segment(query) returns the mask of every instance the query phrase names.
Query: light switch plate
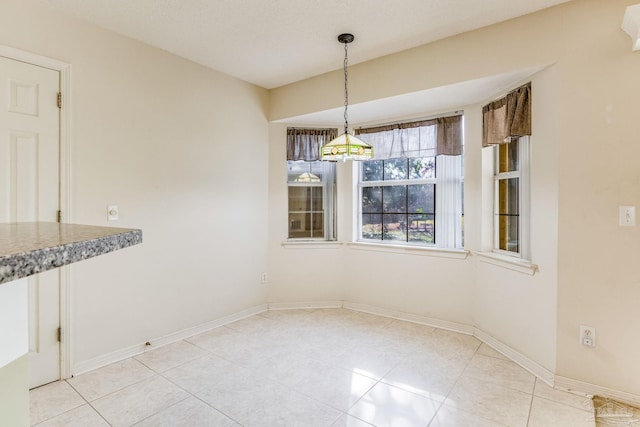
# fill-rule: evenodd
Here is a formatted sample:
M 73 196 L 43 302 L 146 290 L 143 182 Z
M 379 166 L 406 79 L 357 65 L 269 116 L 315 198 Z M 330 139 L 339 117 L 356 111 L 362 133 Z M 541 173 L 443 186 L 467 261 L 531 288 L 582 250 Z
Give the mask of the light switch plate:
M 619 206 L 619 226 L 636 226 L 636 221 L 635 206 Z

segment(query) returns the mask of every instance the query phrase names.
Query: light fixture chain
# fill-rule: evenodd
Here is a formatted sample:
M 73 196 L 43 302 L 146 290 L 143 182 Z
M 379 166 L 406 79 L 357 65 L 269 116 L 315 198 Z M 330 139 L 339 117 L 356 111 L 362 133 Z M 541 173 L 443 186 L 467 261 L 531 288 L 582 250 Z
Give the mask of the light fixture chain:
M 345 125 L 344 134 L 348 133 L 348 56 L 347 52 L 348 48 L 348 42 L 345 42 L 344 45 L 345 54 L 344 61 L 344 96 L 345 100 L 344 107 L 345 105 L 344 115 Z

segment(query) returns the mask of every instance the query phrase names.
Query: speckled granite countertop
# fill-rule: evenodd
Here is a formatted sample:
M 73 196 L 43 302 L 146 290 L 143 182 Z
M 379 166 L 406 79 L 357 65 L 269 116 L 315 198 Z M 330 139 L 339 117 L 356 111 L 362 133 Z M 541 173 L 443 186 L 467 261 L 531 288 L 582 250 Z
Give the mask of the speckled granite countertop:
M 36 222 L 28 223 L 0 223 L 0 284 L 65 265 L 138 244 L 142 242 L 142 230 L 83 225 Z

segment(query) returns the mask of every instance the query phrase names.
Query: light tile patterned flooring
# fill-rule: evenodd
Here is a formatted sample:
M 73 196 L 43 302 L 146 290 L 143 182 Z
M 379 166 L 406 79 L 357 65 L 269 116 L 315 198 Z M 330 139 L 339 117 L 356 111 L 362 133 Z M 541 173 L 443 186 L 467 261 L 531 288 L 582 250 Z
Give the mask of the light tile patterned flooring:
M 595 425 L 591 400 L 555 390 L 474 337 L 426 326 L 344 309 L 314 309 L 265 312 L 70 379 L 31 390 L 31 422 L 39 426 L 89 427 L 96 426 L 314 426 L 351 427 L 466 426 L 591 427 Z

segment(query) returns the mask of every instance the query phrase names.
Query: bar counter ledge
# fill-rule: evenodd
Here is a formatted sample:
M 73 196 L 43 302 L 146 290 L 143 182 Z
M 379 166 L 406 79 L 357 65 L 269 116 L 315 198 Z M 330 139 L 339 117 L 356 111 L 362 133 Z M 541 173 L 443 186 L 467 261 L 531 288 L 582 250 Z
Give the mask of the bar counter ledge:
M 131 229 L 84 225 L 41 222 L 0 223 L 0 286 L 4 283 L 62 266 L 142 243 L 142 231 L 138 229 Z

